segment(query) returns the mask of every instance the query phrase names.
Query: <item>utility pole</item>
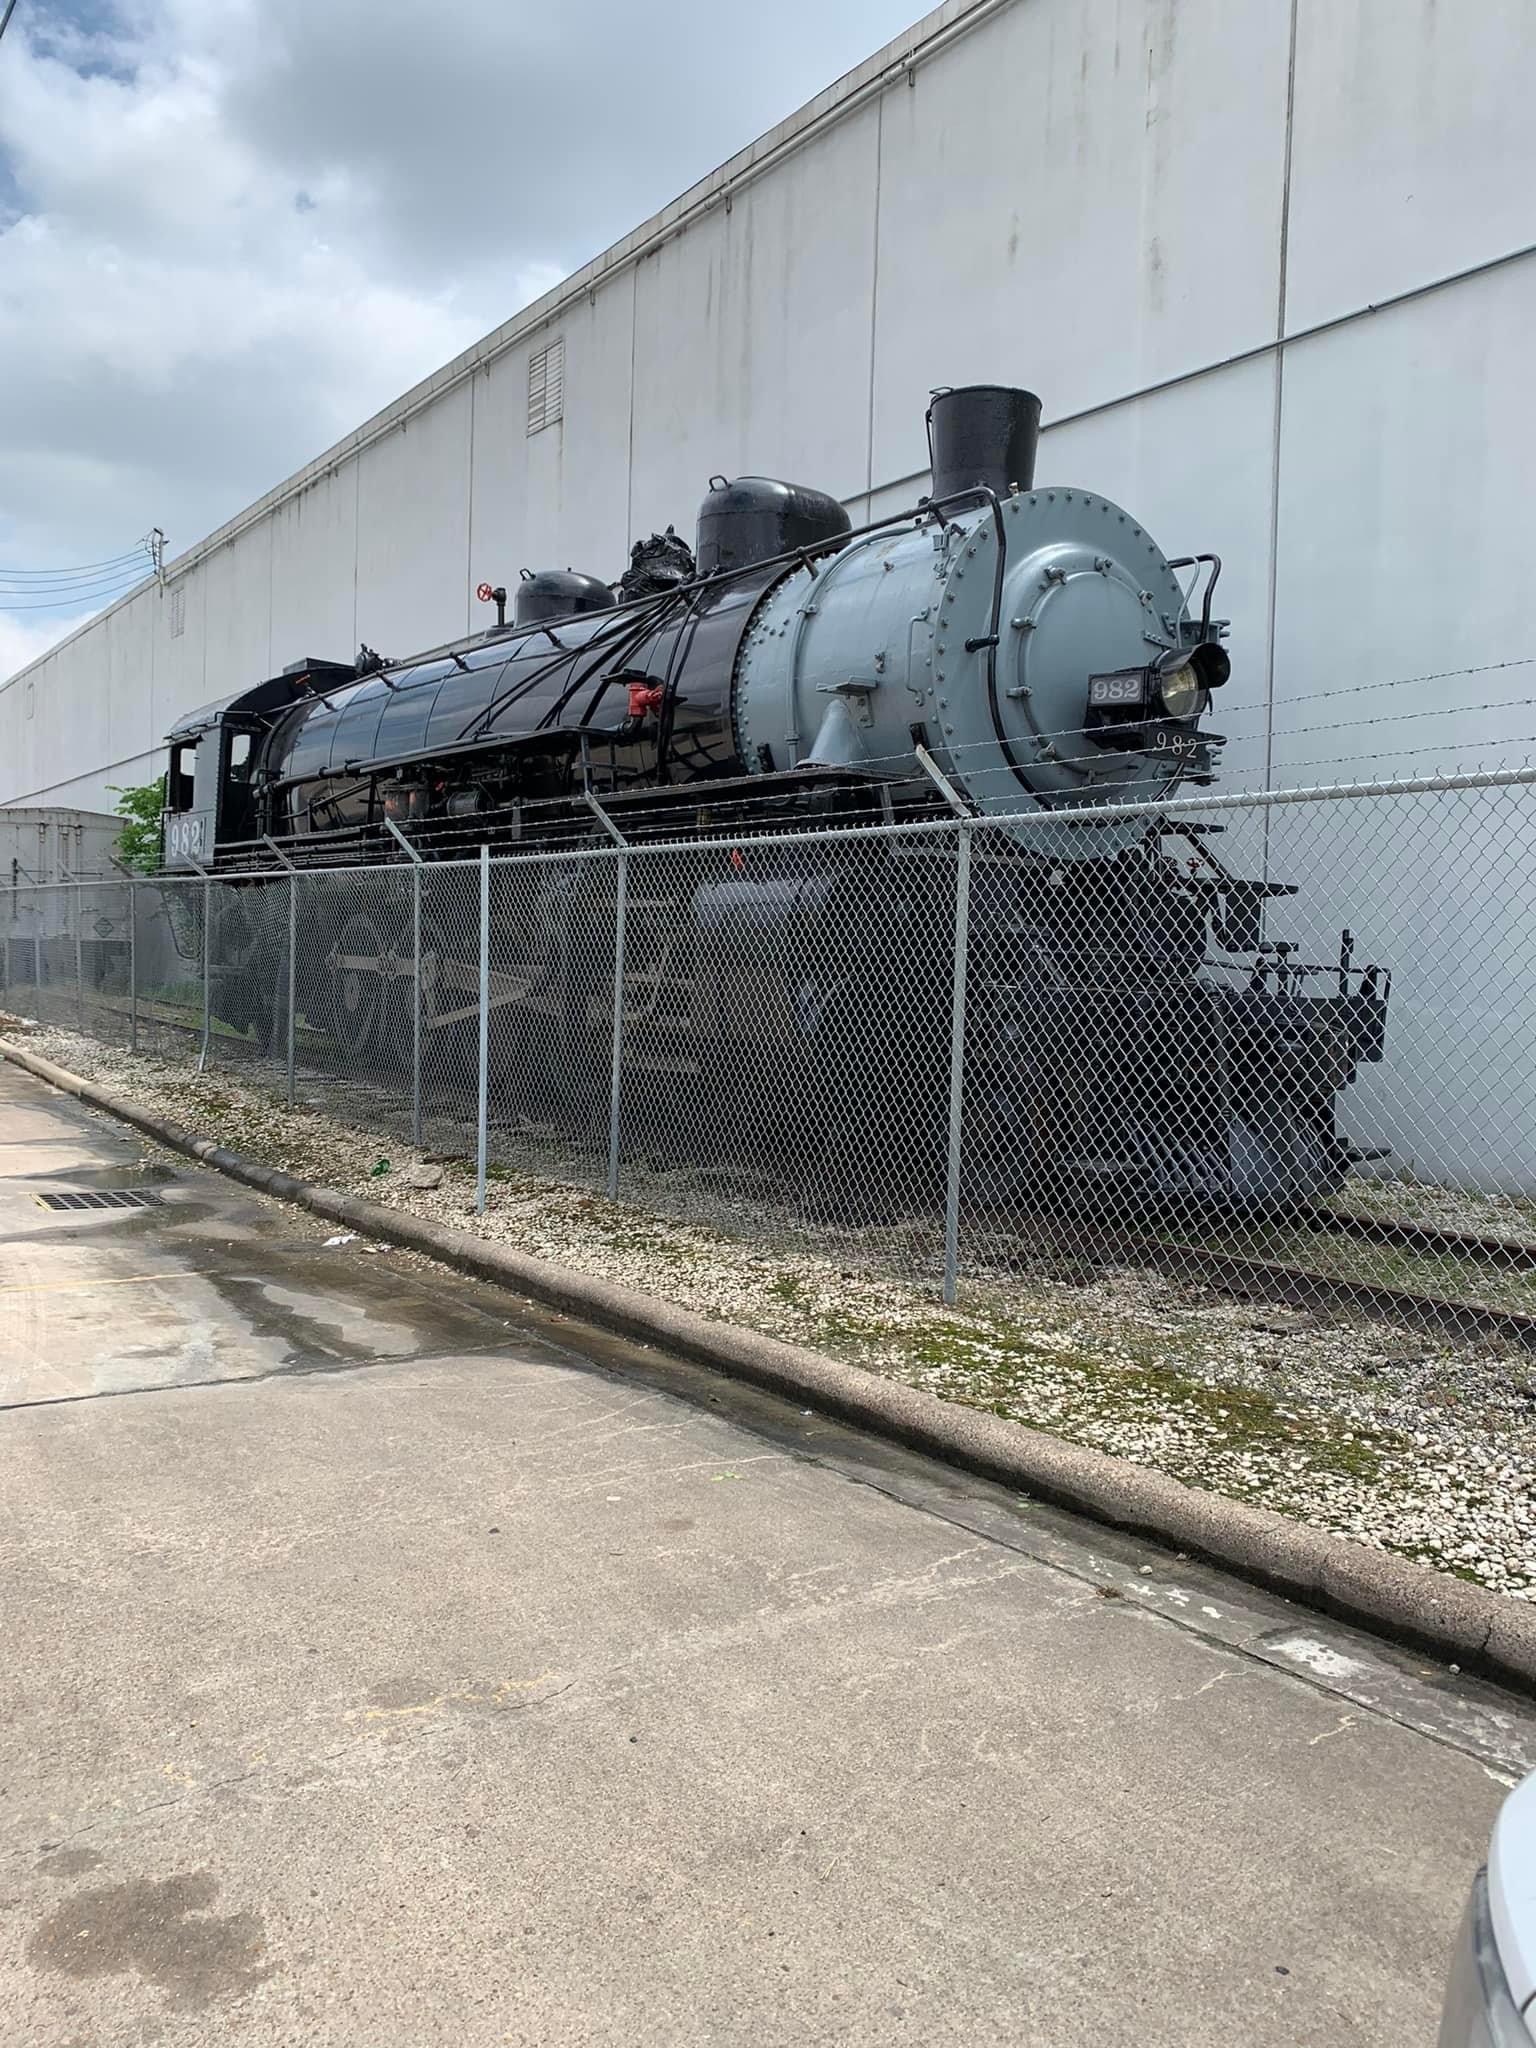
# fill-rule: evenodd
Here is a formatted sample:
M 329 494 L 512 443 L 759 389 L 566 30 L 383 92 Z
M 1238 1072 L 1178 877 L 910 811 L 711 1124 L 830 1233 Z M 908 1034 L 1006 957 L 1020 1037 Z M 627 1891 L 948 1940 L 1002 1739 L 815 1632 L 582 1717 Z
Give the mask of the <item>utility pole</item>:
M 162 590 L 165 586 L 164 562 L 165 548 L 165 533 L 157 526 L 151 529 L 150 540 L 150 548 L 155 576 Z M 10 0 L 11 5 L 15 5 L 15 0 Z
M 2 38 L 9 23 L 16 4 L 16 0 L 7 0 L 4 10 L 3 16 L 0 16 L 0 38 Z

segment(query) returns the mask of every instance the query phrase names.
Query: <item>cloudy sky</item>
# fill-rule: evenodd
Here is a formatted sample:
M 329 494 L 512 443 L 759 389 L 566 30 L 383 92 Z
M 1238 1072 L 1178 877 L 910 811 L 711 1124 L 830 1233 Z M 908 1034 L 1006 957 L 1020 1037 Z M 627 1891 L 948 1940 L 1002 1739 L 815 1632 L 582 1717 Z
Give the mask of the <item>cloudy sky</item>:
M 177 553 L 622 234 L 920 16 L 925 0 L 664 0 L 20 0 L 0 47 L 0 679 L 60 637 L 139 568 L 127 555 L 158 524 Z M 66 582 L 75 564 L 110 565 Z

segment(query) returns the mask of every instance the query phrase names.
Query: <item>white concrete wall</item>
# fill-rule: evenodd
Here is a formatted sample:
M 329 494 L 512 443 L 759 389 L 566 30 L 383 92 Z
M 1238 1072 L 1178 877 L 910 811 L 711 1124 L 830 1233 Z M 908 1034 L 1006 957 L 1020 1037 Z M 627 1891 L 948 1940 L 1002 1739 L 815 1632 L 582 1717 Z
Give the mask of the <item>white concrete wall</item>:
M 1536 47 L 1527 0 L 949 0 L 909 33 L 542 301 L 170 567 L 171 590 L 141 592 L 0 690 L 0 802 L 101 804 L 106 784 L 147 778 L 172 717 L 307 655 L 350 656 L 360 638 L 396 655 L 482 622 L 473 586 L 551 562 L 616 575 L 632 539 L 672 520 L 686 533 L 710 471 L 765 470 L 835 490 L 860 514 L 908 502 L 922 483 L 927 388 L 975 379 L 1029 383 L 1046 402 L 1040 480 L 1084 484 L 1128 503 L 1171 552 L 1220 551 L 1236 675 L 1221 704 L 1231 785 L 1495 762 L 1536 744 L 1535 665 L 1444 675 L 1536 656 L 1527 614 L 1536 444 L 1529 347 L 1536 323 Z M 1304 856 L 1327 910 L 1391 926 L 1390 882 L 1361 886 L 1358 828 L 1316 815 Z M 565 341 L 564 420 L 526 435 L 527 355 L 555 334 Z M 1481 1117 L 1505 1157 L 1536 1158 L 1536 1113 L 1525 1099 Z M 1465 820 L 1450 806 L 1415 819 L 1424 859 L 1453 872 Z M 1419 994 L 1475 967 L 1457 943 L 1417 966 Z M 1536 993 L 1513 967 L 1497 1003 L 1512 1018 Z
M 1238 672 L 1226 701 L 1229 777 L 1318 776 L 1358 755 L 1403 768 L 1533 732 L 1530 714 L 1464 708 L 1521 693 L 1518 669 L 1502 690 L 1433 688 L 1444 721 L 1412 720 L 1384 756 L 1367 699 L 1317 698 L 1326 687 L 1523 657 L 1527 489 L 1536 439 L 1526 360 L 1536 317 L 1536 256 L 1498 261 L 1536 237 L 1536 49 L 1527 0 L 1093 0 L 954 0 L 550 296 L 170 567 L 184 628 L 173 638 L 171 591 L 139 593 L 0 689 L 0 802 L 102 802 L 106 784 L 149 775 L 172 718 L 307 654 L 350 655 L 360 639 L 397 654 L 481 623 L 473 587 L 549 562 L 617 574 L 632 538 L 672 519 L 686 532 L 709 472 L 757 468 L 830 487 L 861 512 L 905 501 L 922 480 L 924 393 L 933 382 L 1026 381 L 1046 400 L 1041 480 L 1081 482 L 1127 501 L 1170 549 L 1219 549 Z M 527 355 L 556 333 L 565 343 L 565 417 L 533 438 L 525 433 Z

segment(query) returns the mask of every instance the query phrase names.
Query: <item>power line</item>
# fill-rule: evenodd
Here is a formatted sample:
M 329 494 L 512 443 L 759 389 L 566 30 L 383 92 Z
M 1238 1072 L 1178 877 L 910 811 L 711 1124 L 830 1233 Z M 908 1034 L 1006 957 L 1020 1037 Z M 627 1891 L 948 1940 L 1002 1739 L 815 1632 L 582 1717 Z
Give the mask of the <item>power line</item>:
M 153 535 L 141 537 L 131 550 L 96 562 L 44 570 L 0 569 L 0 613 L 22 613 L 37 610 L 96 610 L 124 595 L 160 569 L 158 528 Z
M 16 0 L 7 0 L 3 16 L 0 16 L 0 38 L 2 38 L 9 23 L 16 4 Z
M 62 566 L 48 569 L 24 569 L 0 568 L 0 581 L 48 586 L 54 583 L 92 580 L 152 556 L 152 551 L 147 539 L 141 539 L 133 548 L 113 557 L 86 564 Z
M 12 588 L 18 596 L 46 596 L 56 593 L 66 594 L 71 588 L 117 580 L 124 576 L 144 573 L 153 566 L 152 558 L 146 554 L 126 558 L 119 564 L 86 572 L 80 572 L 51 581 L 11 579 L 0 572 L 0 589 Z
M 142 566 L 150 566 L 148 556 L 128 557 L 123 562 L 112 567 L 47 579 L 39 577 L 25 580 L 0 572 L 0 591 L 9 589 L 19 596 L 45 596 L 56 593 L 65 593 L 78 586 L 113 580 L 122 575 L 139 572 Z
M 41 609 L 48 610 L 98 608 L 118 596 L 126 594 L 147 579 L 147 573 L 135 572 L 121 580 L 93 589 L 79 591 L 49 600 L 12 603 L 0 592 L 0 613 L 8 614 Z
M 147 557 L 140 557 L 112 570 L 98 571 L 67 583 L 55 584 L 18 584 L 9 587 L 0 579 L 0 602 L 8 589 L 14 597 L 44 599 L 58 597 L 65 598 L 90 589 L 141 577 L 152 572 L 152 564 Z

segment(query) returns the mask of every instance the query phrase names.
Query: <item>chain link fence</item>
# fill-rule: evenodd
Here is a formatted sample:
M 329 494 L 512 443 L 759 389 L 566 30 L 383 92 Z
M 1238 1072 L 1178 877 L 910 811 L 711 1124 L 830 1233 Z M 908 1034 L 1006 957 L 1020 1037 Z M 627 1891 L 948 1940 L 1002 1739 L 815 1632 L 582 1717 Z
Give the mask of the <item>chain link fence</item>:
M 1511 1346 L 1536 1342 L 1536 956 L 1523 882 L 1536 856 L 1536 770 L 1195 800 L 1172 811 L 1135 807 L 625 845 L 612 827 L 580 849 L 424 863 L 401 838 L 390 861 L 364 868 L 58 884 L 0 892 L 0 1000 L 9 1011 L 132 1050 L 252 1072 L 289 1105 L 313 1105 L 431 1156 L 473 1159 L 480 1203 L 498 1171 L 562 1180 L 776 1246 L 810 1242 L 894 1264 L 952 1298 L 966 1276 L 1136 1265 L 1209 1286 L 1375 1315 Z

